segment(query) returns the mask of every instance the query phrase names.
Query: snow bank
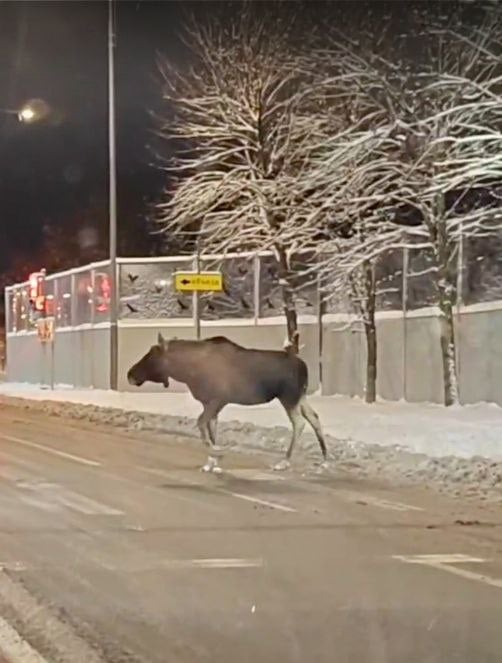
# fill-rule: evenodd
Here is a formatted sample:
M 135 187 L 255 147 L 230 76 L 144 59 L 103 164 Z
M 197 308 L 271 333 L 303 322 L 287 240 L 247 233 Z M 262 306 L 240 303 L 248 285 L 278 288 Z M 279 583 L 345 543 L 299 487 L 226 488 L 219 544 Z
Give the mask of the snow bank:
M 485 404 L 447 408 L 439 405 L 381 401 L 373 405 L 368 405 L 359 399 L 345 397 L 312 395 L 308 400 L 319 414 L 326 433 L 335 438 L 349 440 L 358 443 L 394 446 L 434 457 L 454 455 L 463 458 L 479 456 L 502 461 L 502 408 L 491 404 Z M 201 406 L 187 393 L 158 392 L 154 393 L 136 392 L 117 392 L 89 389 L 78 390 L 66 385 L 58 385 L 54 391 L 27 384 L 2 383 L 0 387 L 0 395 L 40 400 L 69 402 L 145 413 L 195 418 L 200 414 Z M 220 421 L 238 421 L 256 425 L 261 428 L 288 427 L 288 420 L 281 406 L 276 402 L 266 405 L 251 407 L 228 405 L 220 415 Z
M 488 404 L 450 408 L 434 405 L 384 402 L 368 405 L 357 399 L 314 395 L 308 399 L 319 414 L 328 439 L 329 450 L 337 468 L 344 465 L 361 476 L 384 476 L 394 481 L 435 482 L 442 490 L 459 494 L 461 487 L 471 494 L 485 497 L 494 491 L 496 500 L 502 497 L 502 436 L 502 408 Z M 195 420 L 202 409 L 187 393 L 121 393 L 97 390 L 77 390 L 58 387 L 53 391 L 30 385 L 0 383 L 0 395 L 52 414 L 62 414 L 76 418 L 103 422 L 123 427 L 197 436 Z M 245 451 L 257 449 L 283 454 L 290 436 L 287 418 L 280 405 L 273 403 L 256 407 L 227 406 L 221 414 L 218 432 L 221 443 Z M 307 459 L 319 459 L 319 448 L 313 435 L 305 432 L 298 448 Z

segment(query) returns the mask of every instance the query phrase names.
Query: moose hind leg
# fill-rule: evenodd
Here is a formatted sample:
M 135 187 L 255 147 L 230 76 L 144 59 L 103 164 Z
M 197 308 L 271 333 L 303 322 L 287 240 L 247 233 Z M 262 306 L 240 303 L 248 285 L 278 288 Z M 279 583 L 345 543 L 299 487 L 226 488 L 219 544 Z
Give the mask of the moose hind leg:
M 208 433 L 208 425 L 207 421 L 205 417 L 205 411 L 197 418 L 197 426 L 200 432 L 201 437 L 202 441 L 205 446 L 210 446 L 210 439 Z
M 292 435 L 289 447 L 286 453 L 286 457 L 275 465 L 274 469 L 278 471 L 285 470 L 290 467 L 290 461 L 295 445 L 303 430 L 305 425 L 304 419 L 303 419 L 300 405 L 297 405 L 291 408 L 285 408 L 292 425 Z
M 317 413 L 304 398 L 300 405 L 302 414 L 305 419 L 310 425 L 314 431 L 320 446 L 324 462 L 327 460 L 327 448 L 319 417 Z
M 221 404 L 214 401 L 204 405 L 204 409 L 202 414 L 199 418 L 198 423 L 203 442 L 212 449 L 212 453 L 208 456 L 208 460 L 201 470 L 208 472 L 221 473 L 221 468 L 218 460 L 221 455 L 221 450 L 216 447 L 216 420 L 218 412 L 221 410 Z

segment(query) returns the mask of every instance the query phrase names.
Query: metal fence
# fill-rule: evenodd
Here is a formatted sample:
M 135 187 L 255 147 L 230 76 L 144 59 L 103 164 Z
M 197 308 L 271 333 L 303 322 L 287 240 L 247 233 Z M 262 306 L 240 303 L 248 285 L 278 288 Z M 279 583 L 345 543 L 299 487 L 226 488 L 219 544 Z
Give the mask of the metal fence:
M 200 271 L 220 270 L 223 274 L 224 288 L 222 292 L 204 293 L 199 296 L 199 314 L 201 320 L 249 319 L 250 321 L 282 315 L 282 302 L 273 255 L 238 254 L 222 256 L 203 256 L 200 260 Z M 118 259 L 118 273 L 119 303 L 118 318 L 123 321 L 160 320 L 190 320 L 195 316 L 194 295 L 177 292 L 174 288 L 174 272 L 195 270 L 195 257 L 128 258 Z M 109 322 L 109 297 L 112 277 L 109 261 L 105 261 L 46 276 L 45 294 L 53 311 L 57 329 L 80 328 Z M 6 333 L 25 333 L 35 331 L 35 322 L 30 314 L 29 295 L 29 283 L 25 282 L 6 288 Z M 307 273 L 305 259 L 298 258 L 292 263 L 293 281 L 299 314 L 316 314 L 317 282 L 313 276 Z
M 275 258 L 272 253 L 253 254 L 242 253 L 223 256 L 207 255 L 200 258 L 200 270 L 221 270 L 224 277 L 224 291 L 200 294 L 197 304 L 198 313 L 202 321 L 237 319 L 255 321 L 282 316 L 282 300 Z M 164 320 L 185 321 L 193 320 L 196 313 L 195 295 L 176 292 L 173 276 L 176 271 L 196 270 L 196 259 L 192 256 L 152 258 L 120 258 L 117 262 L 118 300 L 119 304 L 118 317 L 120 321 Z M 57 329 L 85 328 L 108 324 L 110 319 L 109 300 L 113 276 L 107 260 L 47 276 L 45 293 L 54 314 Z M 425 250 L 399 249 L 388 253 L 378 262 L 376 275 L 378 284 L 377 307 L 378 311 L 399 310 L 404 312 L 429 307 L 437 300 L 431 275 L 432 257 Z M 458 304 L 471 304 L 502 299 L 502 238 L 469 240 L 453 270 L 456 274 Z M 291 263 L 291 279 L 294 289 L 297 311 L 300 316 L 318 316 L 321 297 L 311 255 L 304 253 L 296 256 Z M 6 288 L 6 330 L 9 334 L 34 332 L 36 328 L 30 312 L 28 282 Z M 350 298 L 346 292 L 328 293 L 322 308 L 324 314 L 351 313 Z

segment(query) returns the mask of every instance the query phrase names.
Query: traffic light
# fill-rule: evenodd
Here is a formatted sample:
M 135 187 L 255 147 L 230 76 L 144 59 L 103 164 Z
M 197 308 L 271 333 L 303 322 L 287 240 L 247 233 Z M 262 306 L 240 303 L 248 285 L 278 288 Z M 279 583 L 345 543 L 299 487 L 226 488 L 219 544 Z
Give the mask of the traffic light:
M 96 294 L 96 311 L 100 313 L 105 313 L 109 310 L 111 298 L 111 284 L 110 277 L 105 273 L 97 273 L 95 286 Z
M 44 311 L 45 307 L 44 282 L 45 282 L 45 269 L 38 272 L 34 272 L 29 275 L 29 300 L 32 310 L 40 313 Z

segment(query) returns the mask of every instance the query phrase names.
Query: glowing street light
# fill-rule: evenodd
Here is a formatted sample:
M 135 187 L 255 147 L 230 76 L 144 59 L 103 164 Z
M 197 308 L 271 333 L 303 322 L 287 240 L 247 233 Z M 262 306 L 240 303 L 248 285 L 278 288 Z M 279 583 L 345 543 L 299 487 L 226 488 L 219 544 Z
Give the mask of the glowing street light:
M 43 99 L 31 99 L 21 107 L 18 112 L 18 118 L 20 122 L 27 123 L 33 123 L 46 119 L 50 113 L 50 107 Z
M 50 113 L 50 107 L 43 99 L 33 99 L 25 103 L 20 109 L 0 109 L 0 113 L 11 115 L 16 115 L 19 121 L 20 122 L 28 124 L 40 121 L 46 118 Z
M 29 106 L 22 108 L 18 113 L 18 118 L 20 122 L 24 122 L 28 123 L 33 122 L 36 118 L 36 114 L 34 110 L 30 107 Z

